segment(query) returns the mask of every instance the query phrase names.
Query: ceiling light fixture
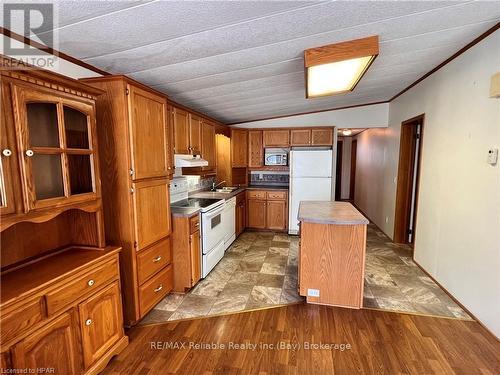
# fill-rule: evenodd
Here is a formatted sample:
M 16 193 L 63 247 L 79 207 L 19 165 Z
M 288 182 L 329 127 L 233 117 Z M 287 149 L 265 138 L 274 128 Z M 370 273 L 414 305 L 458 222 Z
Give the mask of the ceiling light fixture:
M 342 129 L 342 134 L 345 136 L 350 136 L 352 134 L 352 130 L 348 129 L 344 129 L 343 131 Z
M 369 37 L 305 50 L 304 54 L 304 58 L 306 73 L 306 98 L 312 98 L 344 93 L 352 91 L 371 64 L 378 55 L 379 51 L 378 36 Z

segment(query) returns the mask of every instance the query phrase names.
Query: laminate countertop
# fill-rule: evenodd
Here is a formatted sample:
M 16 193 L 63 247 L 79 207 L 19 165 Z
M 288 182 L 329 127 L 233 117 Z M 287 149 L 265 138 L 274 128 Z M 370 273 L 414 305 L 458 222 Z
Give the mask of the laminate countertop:
M 200 209 L 199 207 L 173 207 L 171 206 L 170 208 L 172 216 L 177 217 L 191 217 L 199 213 Z
M 353 205 L 347 202 L 325 201 L 302 201 L 299 206 L 298 221 L 312 223 L 325 224 L 351 225 L 368 224 L 369 220 L 362 215 Z
M 237 195 L 242 192 L 244 192 L 246 188 L 244 187 L 229 193 L 225 193 L 208 191 L 204 191 L 196 192 L 192 194 L 189 195 L 190 198 L 199 198 L 220 199 L 229 199 Z

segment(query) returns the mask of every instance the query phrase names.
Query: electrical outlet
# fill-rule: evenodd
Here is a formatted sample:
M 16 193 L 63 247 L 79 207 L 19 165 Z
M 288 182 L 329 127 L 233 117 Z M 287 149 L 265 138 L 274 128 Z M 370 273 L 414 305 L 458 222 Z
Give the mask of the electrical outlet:
M 317 289 L 308 289 L 307 291 L 307 295 L 311 297 L 319 297 L 320 295 L 320 291 Z

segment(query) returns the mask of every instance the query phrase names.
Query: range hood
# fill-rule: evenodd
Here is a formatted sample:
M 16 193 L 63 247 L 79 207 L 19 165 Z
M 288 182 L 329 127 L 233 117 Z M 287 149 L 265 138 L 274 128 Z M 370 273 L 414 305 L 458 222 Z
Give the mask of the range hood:
M 202 156 L 196 155 L 197 156 L 182 154 L 175 154 L 174 157 L 175 168 L 190 167 L 197 167 L 208 166 L 208 161 L 205 160 L 200 157 Z

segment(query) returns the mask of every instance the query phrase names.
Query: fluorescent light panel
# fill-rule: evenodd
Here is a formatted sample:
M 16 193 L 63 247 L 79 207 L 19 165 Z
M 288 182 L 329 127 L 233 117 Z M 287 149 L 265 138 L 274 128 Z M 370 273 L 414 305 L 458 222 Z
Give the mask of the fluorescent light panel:
M 306 97 L 309 98 L 344 93 L 352 91 L 378 54 L 378 36 L 369 37 L 305 50 L 304 56 L 307 79 L 306 80 Z
M 373 59 L 373 55 L 359 58 L 352 59 L 309 67 L 307 75 L 308 79 L 307 86 L 308 92 L 308 96 L 311 97 L 330 95 L 337 93 L 352 91 L 355 86 Z

